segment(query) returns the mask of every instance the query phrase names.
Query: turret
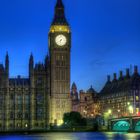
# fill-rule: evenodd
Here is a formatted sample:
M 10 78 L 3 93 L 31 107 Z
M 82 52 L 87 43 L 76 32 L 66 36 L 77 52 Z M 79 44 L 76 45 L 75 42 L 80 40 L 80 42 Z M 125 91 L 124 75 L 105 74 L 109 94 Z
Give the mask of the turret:
M 49 64 L 49 56 L 48 54 L 45 58 L 45 68 L 47 68 Z
M 8 51 L 5 58 L 5 68 L 6 74 L 9 78 L 9 58 Z
M 30 55 L 29 66 L 29 77 L 32 75 L 34 67 L 34 59 L 32 54 Z
M 74 93 L 78 92 L 77 91 L 77 87 L 75 83 L 73 83 L 71 88 L 71 92 Z
M 72 101 L 78 101 L 78 96 L 77 87 L 75 83 L 73 83 L 71 89 L 71 93 Z
M 114 73 L 114 77 L 113 81 L 117 81 L 117 75 L 118 74 Z

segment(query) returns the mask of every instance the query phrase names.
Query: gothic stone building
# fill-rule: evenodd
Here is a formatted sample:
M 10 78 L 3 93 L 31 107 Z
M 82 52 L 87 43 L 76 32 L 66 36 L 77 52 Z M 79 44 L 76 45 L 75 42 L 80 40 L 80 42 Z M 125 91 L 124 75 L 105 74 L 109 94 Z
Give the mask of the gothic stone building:
M 122 71 L 120 71 L 120 74 L 118 78 L 116 73 L 115 72 L 112 81 L 110 76 L 107 77 L 107 81 L 100 93 L 96 94 L 95 90 L 91 87 L 86 93 L 82 90 L 81 90 L 78 95 L 76 84 L 74 82 L 71 89 L 72 106 L 72 110 L 80 112 L 83 117 L 88 118 L 92 118 L 96 116 L 96 115 L 100 115 L 108 118 L 115 118 L 129 116 L 140 116 L 140 76 L 138 72 L 138 68 L 136 65 L 134 68 L 134 72 L 131 74 L 129 69 L 126 69 L 126 73 L 124 76 Z
M 69 25 L 65 17 L 64 6 L 61 0 L 57 0 L 57 3 L 55 9 L 55 14 L 49 33 L 48 37 L 49 43 L 49 53 L 46 57 L 44 63 L 34 64 L 34 60 L 33 55 L 30 56 L 29 65 L 29 78 L 22 78 L 19 76 L 16 78 L 9 78 L 9 58 L 8 54 L 6 55 L 5 66 L 0 65 L 0 131 L 21 130 L 27 130 L 44 129 L 51 124 L 58 124 L 58 125 L 63 123 L 63 114 L 71 111 L 70 86 L 70 60 L 71 38 L 71 33 Z
M 137 66 L 135 66 L 133 75 L 132 73 L 131 75 L 128 68 L 126 71 L 126 76 L 125 74 L 124 76 L 122 71 L 120 71 L 120 75 L 118 79 L 116 73 L 114 73 L 114 77 L 112 81 L 111 80 L 109 75 L 108 78 L 108 79 L 104 87 L 101 91 L 99 95 L 100 113 L 103 115 L 108 112 L 109 112 L 111 116 L 109 117 L 116 117 L 114 118 L 120 117 L 134 115 L 140 115 L 140 75 L 139 75 Z
M 86 92 L 82 90 L 80 90 L 79 94 L 77 91 L 77 87 L 75 83 L 73 83 L 71 89 L 72 106 L 72 111 L 80 112 L 81 115 L 86 118 L 92 118 L 99 114 L 99 105 L 97 99 L 98 99 L 97 92 L 93 89 L 92 85 Z

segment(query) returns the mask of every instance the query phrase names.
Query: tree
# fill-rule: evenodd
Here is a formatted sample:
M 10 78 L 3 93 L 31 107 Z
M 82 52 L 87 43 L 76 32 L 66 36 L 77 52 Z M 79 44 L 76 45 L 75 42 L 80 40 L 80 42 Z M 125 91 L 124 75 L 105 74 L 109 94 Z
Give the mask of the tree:
M 86 126 L 86 119 L 82 117 L 82 115 L 78 112 L 71 112 L 69 113 L 65 113 L 63 117 L 64 124 L 69 127 L 76 126 Z

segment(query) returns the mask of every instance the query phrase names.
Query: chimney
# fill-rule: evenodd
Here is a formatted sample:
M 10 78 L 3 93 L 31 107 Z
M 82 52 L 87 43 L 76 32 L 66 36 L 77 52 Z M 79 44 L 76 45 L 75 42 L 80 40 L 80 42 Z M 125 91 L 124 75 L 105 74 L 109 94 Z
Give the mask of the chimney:
M 134 74 L 138 74 L 138 67 L 136 66 L 134 66 Z
M 109 74 L 107 77 L 107 82 L 110 82 L 110 78 L 111 79 Z
M 130 77 L 130 73 L 128 67 L 126 70 L 126 77 Z
M 118 74 L 114 73 L 114 80 L 117 80 L 117 75 Z
M 123 73 L 124 72 L 120 71 L 120 79 L 124 78 L 123 77 Z

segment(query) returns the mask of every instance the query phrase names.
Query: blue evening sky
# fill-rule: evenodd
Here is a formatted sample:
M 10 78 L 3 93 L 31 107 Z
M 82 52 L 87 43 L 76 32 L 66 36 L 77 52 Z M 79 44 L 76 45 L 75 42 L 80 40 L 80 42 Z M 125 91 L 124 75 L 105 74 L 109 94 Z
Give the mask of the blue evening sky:
M 76 82 L 78 89 L 82 89 L 87 90 L 92 84 L 95 89 L 99 91 L 103 86 L 106 81 L 106 75 L 109 74 L 113 75 L 114 72 L 118 72 L 123 69 L 124 73 L 126 68 L 131 66 L 138 65 L 140 68 L 140 0 L 63 0 L 65 5 L 67 18 L 71 26 L 72 31 L 71 70 L 71 82 Z M 51 22 L 53 18 L 54 12 L 54 7 L 57 0 L 1 0 L 0 3 L 0 62 L 4 64 L 5 55 L 7 50 L 9 52 L 10 62 L 10 78 L 17 75 L 28 76 L 28 62 L 31 51 L 34 56 L 35 62 L 44 61 L 44 58 L 48 51 L 48 33 Z

